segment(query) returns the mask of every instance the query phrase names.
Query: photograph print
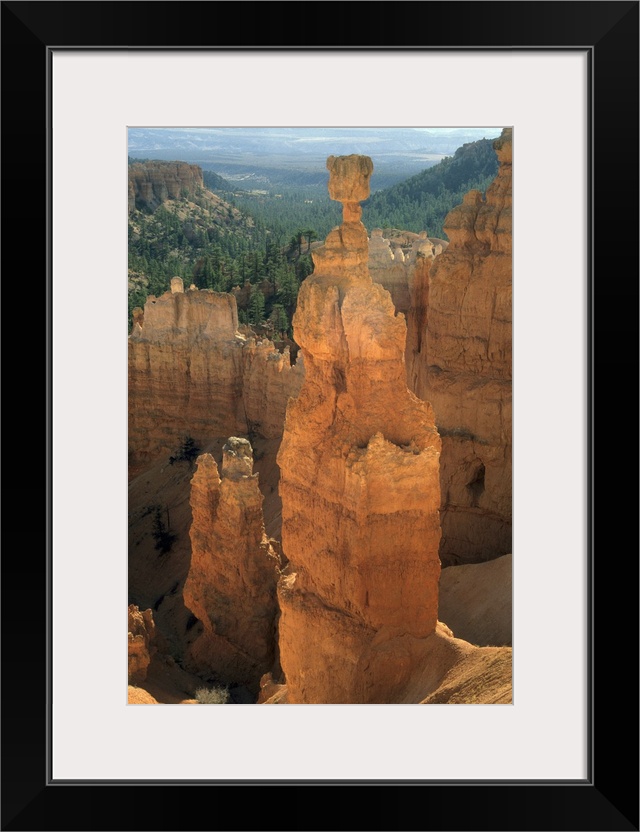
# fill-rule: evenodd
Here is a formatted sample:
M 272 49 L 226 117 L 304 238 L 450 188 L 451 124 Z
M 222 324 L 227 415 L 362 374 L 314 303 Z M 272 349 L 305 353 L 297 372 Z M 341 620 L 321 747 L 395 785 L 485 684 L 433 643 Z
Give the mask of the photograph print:
M 508 126 L 356 128 L 140 127 L 128 128 L 128 703 L 141 704 L 512 704 L 512 130 Z

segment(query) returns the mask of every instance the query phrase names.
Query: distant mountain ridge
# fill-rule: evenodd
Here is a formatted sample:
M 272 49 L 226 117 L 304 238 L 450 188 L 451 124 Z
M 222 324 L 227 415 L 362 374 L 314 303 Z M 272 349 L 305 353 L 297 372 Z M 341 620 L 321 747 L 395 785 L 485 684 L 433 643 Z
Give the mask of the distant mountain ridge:
M 367 128 L 319 127 L 312 128 L 272 127 L 246 128 L 129 128 L 129 155 L 162 158 L 180 151 L 178 158 L 194 162 L 193 154 L 210 156 L 208 161 L 213 162 L 214 157 L 222 158 L 240 153 L 258 153 L 262 155 L 283 154 L 295 149 L 296 155 L 316 157 L 339 154 L 341 147 L 351 153 L 368 152 L 371 156 L 410 153 L 418 158 L 424 154 L 449 155 L 464 143 L 499 136 L 499 128 L 479 127 L 449 128 L 445 129 L 404 127 Z
M 455 151 L 454 155 L 446 158 L 437 164 L 388 188 L 376 192 L 364 204 L 370 227 L 390 225 L 410 231 L 419 232 L 426 229 L 431 236 L 443 237 L 442 224 L 447 213 L 462 201 L 464 194 L 473 189 L 484 191 L 497 174 L 498 166 L 496 153 L 493 146 L 493 140 L 482 139 L 477 141 L 464 144 Z
M 205 187 L 213 191 L 218 190 L 230 192 L 234 189 L 230 182 L 215 172 L 210 170 L 203 170 L 203 179 Z
M 325 159 L 330 155 L 367 154 L 374 160 L 373 191 L 417 173 L 456 151 L 462 144 L 500 135 L 500 128 L 469 127 L 444 129 L 407 127 L 365 128 L 323 127 L 305 128 L 279 127 L 246 128 L 129 128 L 129 152 L 131 156 L 170 160 L 179 159 L 214 171 L 235 184 L 248 178 L 254 187 L 279 189 L 283 184 L 300 185 L 318 185 L 326 192 Z

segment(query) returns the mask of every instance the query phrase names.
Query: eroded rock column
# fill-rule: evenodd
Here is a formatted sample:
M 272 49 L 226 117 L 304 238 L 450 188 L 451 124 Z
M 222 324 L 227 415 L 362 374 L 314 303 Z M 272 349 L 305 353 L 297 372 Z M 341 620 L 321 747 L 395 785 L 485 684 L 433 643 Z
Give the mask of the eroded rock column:
M 146 678 L 151 659 L 156 651 L 155 638 L 155 626 L 151 609 L 142 611 L 134 604 L 128 606 L 128 671 L 129 683 L 135 685 L 143 682 Z
M 325 245 L 312 253 L 316 271 L 303 282 L 293 322 L 296 340 L 304 356 L 305 379 L 298 398 L 289 403 L 279 456 L 283 510 L 282 547 L 290 562 L 278 586 L 281 610 L 280 653 L 291 703 L 396 702 L 419 659 L 420 641 L 436 630 L 437 595 L 440 570 L 439 475 L 440 440 L 431 407 L 407 389 L 404 356 L 406 329 L 404 315 L 396 315 L 389 291 L 373 283 L 368 269 L 368 242 L 359 202 L 367 198 L 373 164 L 367 156 L 329 157 L 329 196 L 343 203 L 343 223 L 328 235 Z
M 193 518 L 191 529 L 192 559 L 184 590 L 184 603 L 192 613 L 191 625 L 194 639 L 187 649 L 186 667 L 195 672 L 211 675 L 222 682 L 244 684 L 257 691 L 260 676 L 273 668 L 276 648 L 275 621 L 277 612 L 276 585 L 280 563 L 265 534 L 262 507 L 263 498 L 258 485 L 258 475 L 252 473 L 253 459 L 251 445 L 246 439 L 231 437 L 224 446 L 221 474 L 213 457 L 209 453 L 198 457 L 196 470 L 191 483 L 191 503 Z

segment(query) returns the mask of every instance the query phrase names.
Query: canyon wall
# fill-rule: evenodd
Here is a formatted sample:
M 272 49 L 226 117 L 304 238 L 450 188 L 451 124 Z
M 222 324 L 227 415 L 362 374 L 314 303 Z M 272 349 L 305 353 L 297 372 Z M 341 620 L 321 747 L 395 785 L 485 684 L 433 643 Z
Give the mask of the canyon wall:
M 426 328 L 420 349 L 411 355 L 413 388 L 417 395 L 432 402 L 442 442 L 441 472 L 443 544 L 440 551 L 443 565 L 487 560 L 512 551 L 511 509 L 512 505 L 512 133 L 506 128 L 494 144 L 499 164 L 498 175 L 487 190 L 485 201 L 479 191 L 467 193 L 462 204 L 449 213 L 444 226 L 451 243 L 430 267 Z
M 237 336 L 237 314 L 235 301 L 229 294 L 194 290 L 183 292 L 178 277 L 170 291 L 159 297 L 149 296 L 146 302 L 142 322 L 134 322 L 129 340 L 129 452 L 132 471 L 163 453 L 173 454 L 187 435 L 192 436 L 200 446 L 213 437 L 247 432 L 242 398 L 243 342 Z
M 411 315 L 413 310 L 424 309 L 425 315 L 428 302 L 428 270 L 434 259 L 447 248 L 447 242 L 428 237 L 426 231 L 416 234 L 412 234 L 410 242 L 405 246 L 399 244 L 393 245 L 393 241 L 384 238 L 382 229 L 373 229 L 369 241 L 369 253 L 368 266 L 374 283 L 379 283 L 390 292 L 396 311 L 403 313 L 407 319 L 407 358 L 415 350 L 414 343 L 416 336 L 411 330 L 417 327 L 411 324 Z
M 186 436 L 191 436 L 200 447 L 217 437 L 248 433 L 251 429 L 268 439 L 281 436 L 288 397 L 297 395 L 304 373 L 301 365 L 290 365 L 288 353 L 280 354 L 270 341 L 244 337 L 239 333 L 236 302 L 232 295 L 192 287 L 184 292 L 181 278 L 173 278 L 171 290 L 159 297 L 149 296 L 143 312 L 136 309 L 129 344 L 129 448 L 130 474 L 134 475 L 159 456 L 175 454 Z
M 130 214 L 136 207 L 144 207 L 153 210 L 168 199 L 177 199 L 184 195 L 191 197 L 195 196 L 198 189 L 203 187 L 203 175 L 200 167 L 183 162 L 167 162 L 153 161 L 149 162 L 132 163 L 128 167 L 128 209 Z
M 425 336 L 429 298 L 430 271 L 434 261 L 449 245 L 446 241 L 428 237 L 426 231 L 416 234 L 407 234 L 408 239 L 401 238 L 385 239 L 381 229 L 373 229 L 369 242 L 369 257 L 368 264 L 373 282 L 384 286 L 390 293 L 396 310 L 405 316 L 407 327 L 405 358 L 408 387 L 417 395 L 424 397 L 418 390 L 423 390 L 420 380 L 423 374 L 422 350 Z
M 304 379 L 304 361 L 299 355 L 295 364 L 291 366 L 289 346 L 280 352 L 270 340 L 248 337 L 243 347 L 242 395 L 245 417 L 249 431 L 258 433 L 266 439 L 275 439 L 281 437 L 284 427 L 286 407 L 289 398 L 297 396 Z
M 192 523 L 190 531 L 192 556 L 183 594 L 185 604 L 192 614 L 189 624 L 192 633 L 185 657 L 185 668 L 206 675 L 211 674 L 224 683 L 243 683 L 257 692 L 260 677 L 273 668 L 275 658 L 276 584 L 281 561 L 265 535 L 262 507 L 263 498 L 258 485 L 258 475 L 253 473 L 253 459 L 251 445 L 246 439 L 231 437 L 224 446 L 220 476 L 215 460 L 210 454 L 200 455 L 191 484 Z
M 507 128 L 494 144 L 500 168 L 483 201 L 480 191 L 471 191 L 447 217 L 444 226 L 451 243 L 428 238 L 426 233 L 390 240 L 383 238 L 381 229 L 373 229 L 369 243 L 369 267 L 373 280 L 390 291 L 396 310 L 405 314 L 407 322 L 406 361 L 408 386 L 417 396 L 432 403 L 442 441 L 441 470 L 442 514 L 442 538 L 440 552 L 443 565 L 483 561 L 511 552 L 512 455 L 511 402 L 512 326 L 511 131 Z
M 293 322 L 295 338 L 304 357 L 305 379 L 298 397 L 289 403 L 278 461 L 281 472 L 283 550 L 290 562 L 279 582 L 281 664 L 287 679 L 288 703 L 397 702 L 422 657 L 422 644 L 436 629 L 440 534 L 439 439 L 431 407 L 407 389 L 404 359 L 406 328 L 404 317 L 396 314 L 389 291 L 373 283 L 368 269 L 369 247 L 359 202 L 367 198 L 372 164 L 368 156 L 329 157 L 329 196 L 343 203 L 343 222 L 313 254 L 315 272 L 302 283 Z

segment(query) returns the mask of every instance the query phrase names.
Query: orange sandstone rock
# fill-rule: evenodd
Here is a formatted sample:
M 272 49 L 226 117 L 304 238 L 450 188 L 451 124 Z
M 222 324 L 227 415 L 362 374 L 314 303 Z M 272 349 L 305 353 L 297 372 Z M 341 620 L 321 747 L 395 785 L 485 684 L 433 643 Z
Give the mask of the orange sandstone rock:
M 383 237 L 382 229 L 373 229 L 369 242 L 369 256 L 368 265 L 373 282 L 382 285 L 390 292 L 396 311 L 403 313 L 407 319 L 407 344 L 406 361 L 409 365 L 413 351 L 413 341 L 419 334 L 413 335 L 411 315 L 414 310 L 424 309 L 425 316 L 428 300 L 428 268 L 435 258 L 449 245 L 444 241 L 428 237 L 426 231 L 419 234 L 408 234 L 410 238 L 405 245 L 391 245 L 397 238 L 392 241 Z
M 271 673 L 266 673 L 260 680 L 260 692 L 258 698 L 258 704 L 277 704 L 281 702 L 283 697 L 286 693 L 286 685 L 274 681 Z
M 297 398 L 289 403 L 280 452 L 283 550 L 290 562 L 279 583 L 281 664 L 286 676 L 288 702 L 392 702 L 411 673 L 416 652 L 398 663 L 393 646 L 404 636 L 419 640 L 433 632 L 437 623 L 438 549 L 440 538 L 439 439 L 431 407 L 407 390 L 404 357 L 406 330 L 404 316 L 396 314 L 389 292 L 372 282 L 368 267 L 369 245 L 355 200 L 366 199 L 372 164 L 365 156 L 329 158 L 330 194 L 344 203 L 343 224 L 329 234 L 324 246 L 312 252 L 316 271 L 302 283 L 293 324 L 305 363 L 305 380 Z
M 219 437 L 256 431 L 266 439 L 281 436 L 287 400 L 298 393 L 304 373 L 302 365 L 290 365 L 288 354 L 279 354 L 271 341 L 248 339 L 239 333 L 236 300 L 231 294 L 191 288 L 185 292 L 181 278 L 173 278 L 170 291 L 159 297 L 149 296 L 143 310 L 136 311 L 129 341 L 129 446 L 130 472 L 132 477 L 159 456 L 175 454 L 185 436 L 191 435 L 200 447 Z
M 350 206 L 361 202 L 368 198 L 370 191 L 370 177 L 373 172 L 373 162 L 368 156 L 353 154 L 348 156 L 330 156 L 327 160 L 327 168 L 330 173 L 328 188 L 330 199 L 343 203 L 343 211 L 346 204 Z
M 282 352 L 276 349 L 271 340 L 249 337 L 243 349 L 242 388 L 243 404 L 248 430 L 253 430 L 268 440 L 281 437 L 284 425 L 286 408 L 289 398 L 297 396 L 304 379 L 304 364 L 300 358 L 292 365 L 290 359 L 290 349 L 286 346 Z
M 423 391 L 427 368 L 422 352 L 426 329 L 429 295 L 430 271 L 436 257 L 449 246 L 445 241 L 428 237 L 426 231 L 418 235 L 407 232 L 401 236 L 396 236 L 393 241 L 403 243 L 392 247 L 392 241 L 383 237 L 381 229 L 374 229 L 369 240 L 369 268 L 373 281 L 383 286 L 390 292 L 396 311 L 405 314 L 407 325 L 405 359 L 408 388 L 414 392 Z
M 159 704 L 157 700 L 147 691 L 143 688 L 139 688 L 135 686 L 129 685 L 128 688 L 128 704 Z
M 258 486 L 258 477 L 252 473 L 253 461 L 251 444 L 243 438 L 231 437 L 224 447 L 221 477 L 215 461 L 210 454 L 200 455 L 191 485 L 191 503 L 193 519 L 191 529 L 192 556 L 190 569 L 184 587 L 184 602 L 193 614 L 193 642 L 187 647 L 185 666 L 194 672 L 209 674 L 223 682 L 245 684 L 257 692 L 260 676 L 273 668 L 275 657 L 276 584 L 280 562 L 265 533 L 262 512 L 263 498 Z
M 451 243 L 430 267 L 427 317 L 424 338 L 412 358 L 415 393 L 432 403 L 443 442 L 441 462 L 442 515 L 443 536 L 441 554 L 444 565 L 485 560 L 511 552 L 512 442 L 512 264 L 511 243 L 512 205 L 511 194 L 512 170 L 511 130 L 506 128 L 494 144 L 500 168 L 484 199 L 477 190 L 466 195 L 462 205 L 450 212 L 444 225 Z
M 173 454 L 188 433 L 201 445 L 214 437 L 246 432 L 246 424 L 242 402 L 242 340 L 236 336 L 238 322 L 235 301 L 230 295 L 211 291 L 169 291 L 159 297 L 150 296 L 146 301 L 142 326 L 135 322 L 129 340 L 129 454 L 133 471 L 164 453 Z
M 508 647 L 478 647 L 455 637 L 446 625 L 438 621 L 434 632 L 424 638 L 415 638 L 405 634 L 383 644 L 376 644 L 377 651 L 365 654 L 361 660 L 361 671 L 368 679 L 368 689 L 373 692 L 380 686 L 380 693 L 389 704 L 510 704 L 512 700 L 512 649 Z M 286 704 L 291 701 L 287 685 L 275 685 L 270 679 L 264 678 L 259 704 Z M 340 668 L 347 652 L 335 648 L 336 663 L 328 669 L 334 672 Z M 396 682 L 392 690 L 385 681 L 392 675 Z
M 128 673 L 129 683 L 135 685 L 143 682 L 146 678 L 151 659 L 156 651 L 154 640 L 155 634 L 155 627 L 151 608 L 143 611 L 133 604 L 128 606 Z
M 486 193 L 486 202 L 477 190 L 466 195 L 462 205 L 451 211 L 444 224 L 451 244 L 422 235 L 395 232 L 393 240 L 385 240 L 380 229 L 373 229 L 369 243 L 369 267 L 373 280 L 389 289 L 396 309 L 407 316 L 406 366 L 408 386 L 416 395 L 431 402 L 442 439 L 441 476 L 443 534 L 440 553 L 444 565 L 486 560 L 511 551 L 511 341 L 512 337 L 511 188 L 512 151 L 511 132 L 508 128 L 494 144 L 499 162 L 498 175 Z

